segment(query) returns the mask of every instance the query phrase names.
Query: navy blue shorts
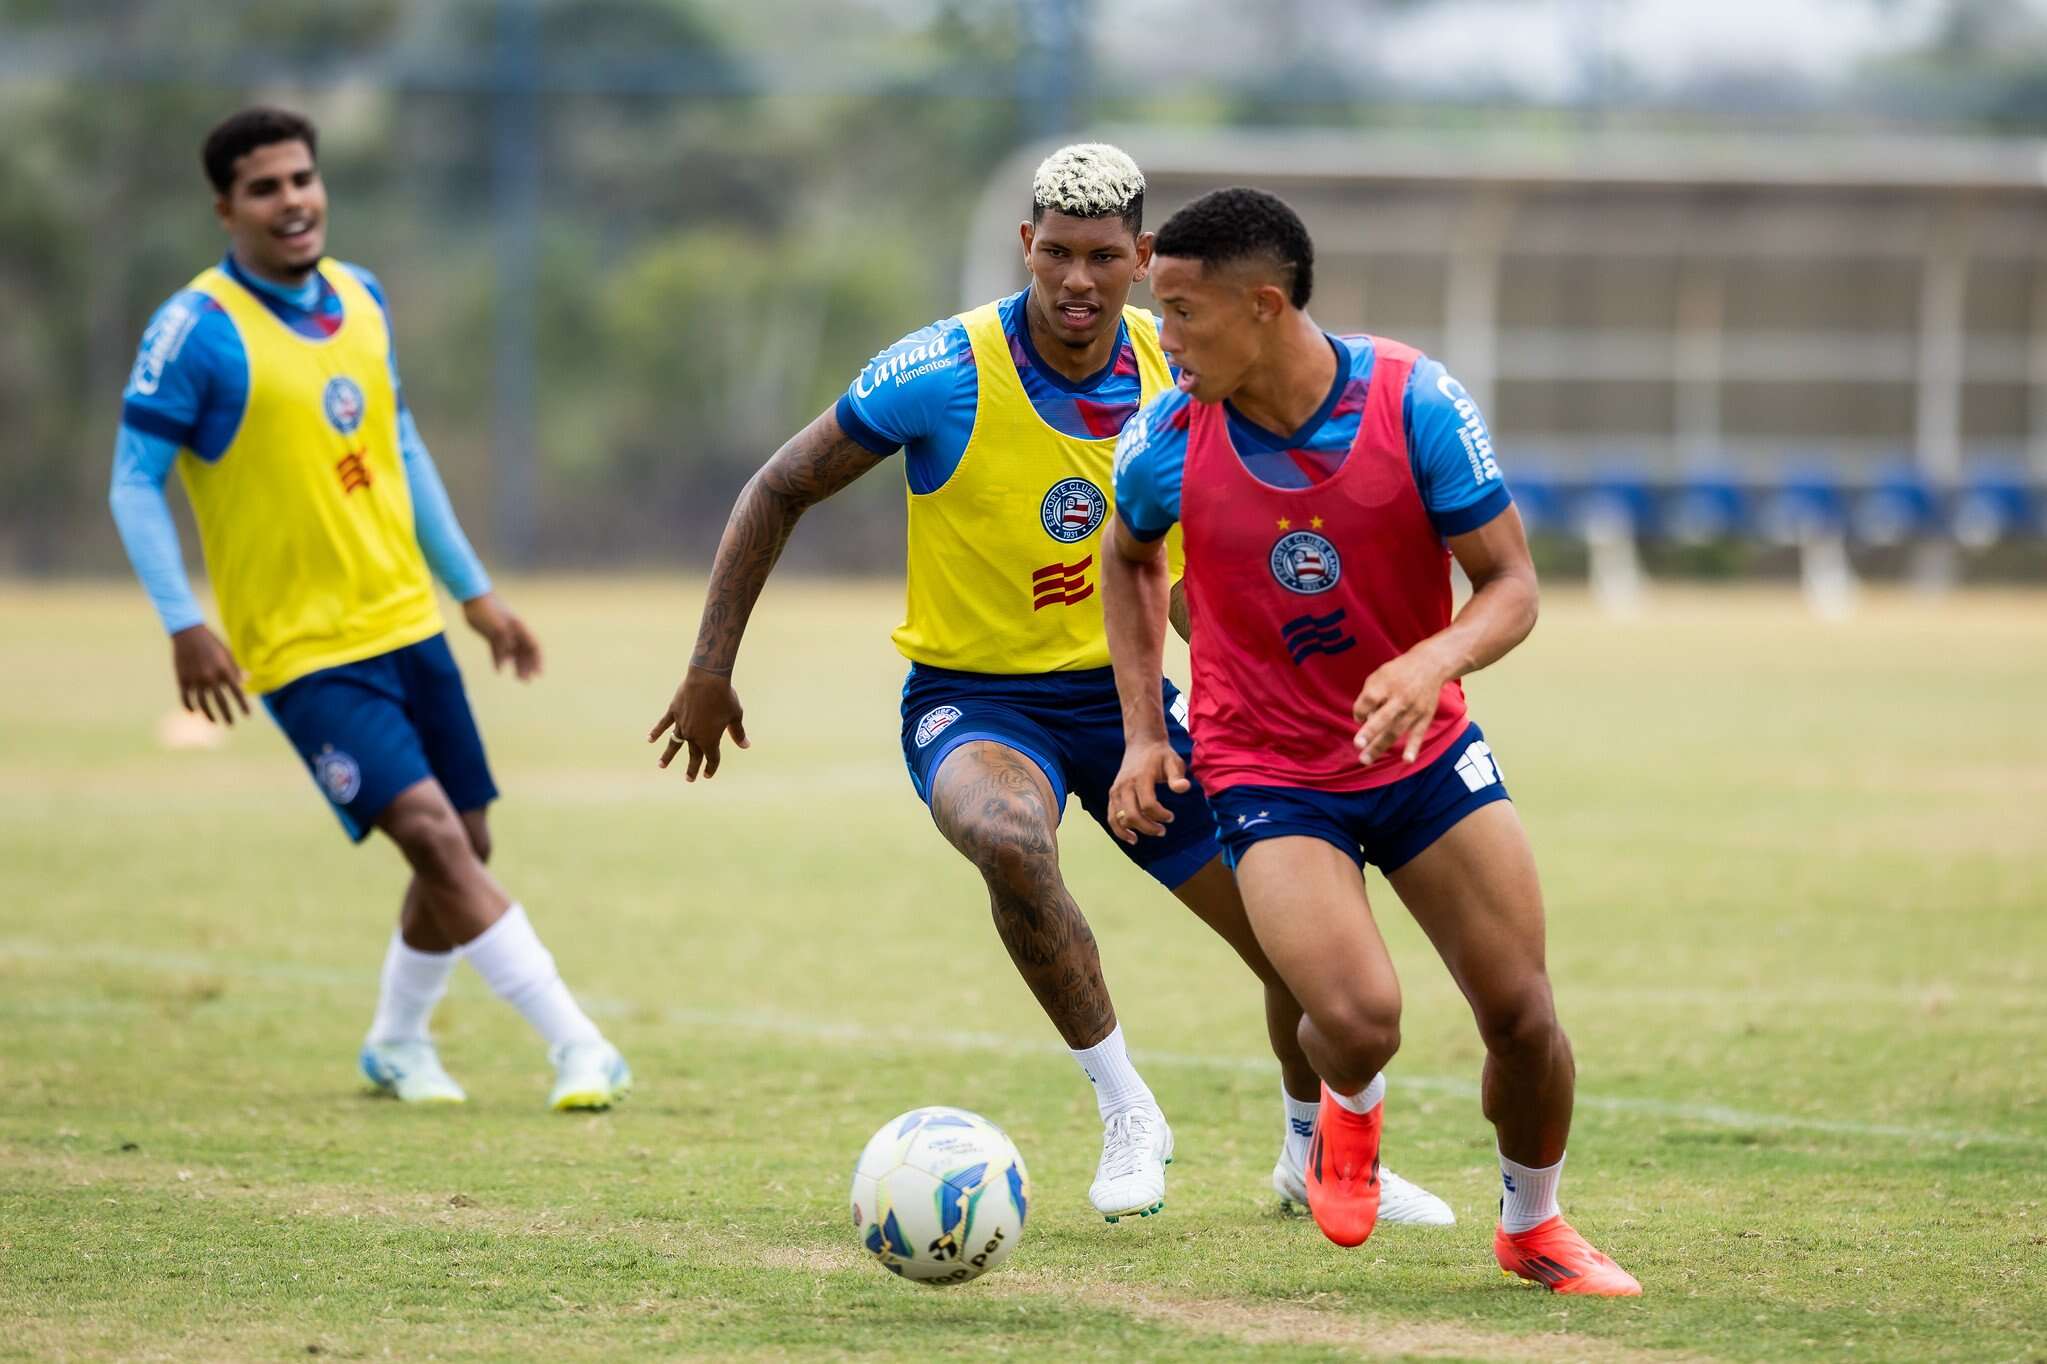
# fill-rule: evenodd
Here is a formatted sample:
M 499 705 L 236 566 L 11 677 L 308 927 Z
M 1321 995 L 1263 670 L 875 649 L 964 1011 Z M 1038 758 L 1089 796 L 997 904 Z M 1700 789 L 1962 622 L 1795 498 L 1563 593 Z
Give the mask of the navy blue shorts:
M 1267 839 L 1291 836 L 1312 836 L 1338 846 L 1362 866 L 1368 861 L 1388 874 L 1405 865 L 1477 808 L 1510 796 L 1479 726 L 1472 722 L 1435 761 L 1412 775 L 1374 789 L 1345 793 L 1295 787 L 1245 785 L 1232 787 L 1211 797 L 1228 863 L 1233 869 L 1251 845 Z
M 1124 746 L 1121 709 L 1111 668 L 1017 676 L 966 673 L 915 664 L 906 680 L 902 702 L 902 746 L 916 794 L 928 804 L 938 768 L 954 749 L 967 742 L 992 741 L 1021 752 L 1035 763 L 1051 786 L 1061 811 L 1069 791 L 1106 832 L 1108 792 L 1120 767 Z M 1139 836 L 1136 845 L 1115 844 L 1134 863 L 1170 890 L 1178 887 L 1219 854 L 1214 817 L 1198 783 L 1184 793 L 1161 790 L 1164 805 L 1176 816 L 1162 837 Z M 1184 760 L 1193 751 L 1180 694 L 1169 680 L 1163 685 L 1169 736 Z
M 481 809 L 498 796 L 457 666 L 443 634 L 376 657 L 310 673 L 263 697 L 264 704 L 297 750 L 352 839 L 362 841 L 397 794 L 429 776 L 439 781 L 458 811 Z

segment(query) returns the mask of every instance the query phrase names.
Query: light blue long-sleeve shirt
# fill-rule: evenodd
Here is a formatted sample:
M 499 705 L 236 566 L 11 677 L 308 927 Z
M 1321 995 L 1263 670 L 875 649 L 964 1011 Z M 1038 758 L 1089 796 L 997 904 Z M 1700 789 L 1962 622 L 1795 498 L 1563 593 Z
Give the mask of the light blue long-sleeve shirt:
M 129 559 L 169 634 L 203 623 L 204 617 L 185 570 L 179 536 L 163 489 L 180 451 L 188 448 L 205 461 L 219 458 L 230 445 L 241 420 L 249 386 L 247 353 L 230 317 L 204 296 L 183 290 L 160 309 L 146 331 L 124 396 L 123 417 L 115 448 L 108 502 Z M 389 363 L 399 402 L 398 422 L 402 458 L 414 508 L 416 534 L 430 569 L 457 599 L 465 602 L 490 590 L 491 581 L 460 526 L 442 482 L 399 386 L 394 343 Z M 340 300 L 317 274 L 295 290 L 241 272 L 230 257 L 222 267 L 251 289 L 288 325 L 312 337 L 331 333 L 340 318 Z M 368 271 L 347 264 L 381 307 L 387 306 L 381 286 Z

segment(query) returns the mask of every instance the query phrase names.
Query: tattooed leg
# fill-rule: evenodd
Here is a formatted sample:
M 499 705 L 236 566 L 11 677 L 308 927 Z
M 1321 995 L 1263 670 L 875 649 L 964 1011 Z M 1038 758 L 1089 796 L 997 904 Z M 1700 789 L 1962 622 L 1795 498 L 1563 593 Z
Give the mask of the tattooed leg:
M 995 925 L 1017 968 L 1070 1049 L 1083 1049 L 1100 1043 L 1116 1026 L 1115 1013 L 1103 978 L 1095 938 L 1065 886 L 1059 870 L 1056 837 L 1057 817 L 1052 790 L 1035 763 L 1014 750 L 989 740 L 965 743 L 946 758 L 937 775 L 930 804 L 935 822 L 950 842 L 980 870 L 988 887 Z

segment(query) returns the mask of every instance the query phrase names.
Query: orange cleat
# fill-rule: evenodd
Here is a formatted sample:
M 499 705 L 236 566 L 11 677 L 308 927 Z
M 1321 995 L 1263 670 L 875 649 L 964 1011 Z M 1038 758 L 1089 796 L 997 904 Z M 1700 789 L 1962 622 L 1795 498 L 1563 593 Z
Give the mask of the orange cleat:
M 1344 1107 L 1325 1084 L 1306 1168 L 1307 1203 L 1315 1221 L 1331 1242 L 1351 1248 L 1365 1243 L 1376 1225 L 1381 1195 L 1379 1160 L 1383 1102 L 1362 1116 Z
M 1609 1297 L 1641 1296 L 1641 1284 L 1602 1252 L 1597 1251 L 1558 1214 L 1522 1233 L 1509 1234 L 1503 1226 L 1496 1226 L 1494 1246 L 1497 1261 L 1504 1271 L 1540 1284 L 1556 1293 Z

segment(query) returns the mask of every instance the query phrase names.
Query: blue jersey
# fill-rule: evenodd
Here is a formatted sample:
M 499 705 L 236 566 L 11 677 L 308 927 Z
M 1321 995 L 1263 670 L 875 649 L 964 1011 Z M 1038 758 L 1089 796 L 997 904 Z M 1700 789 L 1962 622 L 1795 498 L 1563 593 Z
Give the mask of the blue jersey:
M 1477 529 L 1504 512 L 1511 500 L 1500 473 L 1484 418 L 1463 388 L 1439 363 L 1423 356 L 1411 373 L 1401 406 L 1414 480 L 1436 531 L 1445 538 Z M 1336 376 L 1322 405 L 1297 432 L 1281 435 L 1254 424 L 1224 402 L 1231 442 L 1254 477 L 1274 487 L 1305 489 L 1338 471 L 1357 436 L 1375 359 L 1372 337 L 1359 335 L 1327 338 L 1338 359 Z M 1192 397 L 1175 389 L 1152 401 L 1125 429 L 1118 448 L 1115 496 L 1117 511 L 1131 531 L 1144 540 L 1156 539 L 1180 519 L 1180 497 L 1187 445 L 1185 413 Z
M 962 322 L 956 317 L 941 320 L 906 336 L 874 358 L 837 402 L 836 417 L 844 433 L 879 456 L 905 450 L 905 472 L 912 491 L 923 495 L 945 485 L 964 453 L 975 425 L 979 388 L 974 356 Z M 1056 431 L 1089 439 L 1115 438 L 1138 409 L 1141 391 L 1136 358 L 1125 327 L 1120 323 L 1114 356 L 1100 371 L 1075 382 L 1043 362 L 1031 338 L 1024 311 L 1028 289 L 998 301 L 1011 358 L 1037 415 Z
M 219 304 L 200 293 L 184 289 L 163 305 L 146 328 L 124 395 L 109 501 L 129 557 L 169 632 L 202 623 L 203 615 L 189 585 L 163 487 L 181 448 L 208 462 L 220 458 L 240 427 L 249 389 L 249 358 L 236 326 Z M 398 383 L 394 341 L 389 361 L 394 391 L 398 394 L 400 440 L 420 543 L 431 568 L 458 600 L 468 600 L 489 590 L 490 581 L 461 529 Z M 299 334 L 318 339 L 333 334 L 342 323 L 342 300 L 317 272 L 298 289 L 259 279 L 241 270 L 230 253 L 221 268 L 252 291 L 274 315 Z M 362 267 L 344 265 L 388 313 L 382 285 Z

